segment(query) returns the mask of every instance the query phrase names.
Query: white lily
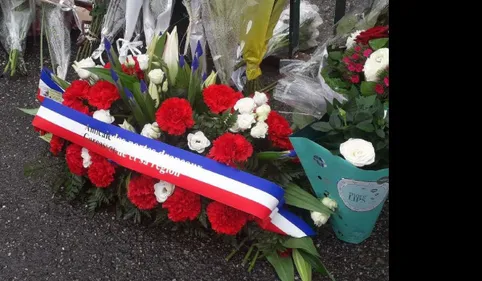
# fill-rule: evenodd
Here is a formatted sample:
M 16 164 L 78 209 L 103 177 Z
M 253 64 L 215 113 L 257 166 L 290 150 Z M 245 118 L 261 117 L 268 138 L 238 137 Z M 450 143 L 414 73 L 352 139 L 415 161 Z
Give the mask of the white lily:
M 169 71 L 169 81 L 171 85 L 175 85 L 175 81 L 178 71 L 179 65 L 179 45 L 178 40 L 177 27 L 174 27 L 171 33 L 168 33 L 164 51 L 162 57 L 163 61 L 165 62 L 168 67 Z

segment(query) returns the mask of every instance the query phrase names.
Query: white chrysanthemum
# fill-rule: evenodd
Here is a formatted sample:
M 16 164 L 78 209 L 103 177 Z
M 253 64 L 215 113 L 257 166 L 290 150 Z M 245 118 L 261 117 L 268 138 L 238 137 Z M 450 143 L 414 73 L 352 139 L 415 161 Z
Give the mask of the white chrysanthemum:
M 330 217 L 330 215 L 328 214 L 312 211 L 311 213 L 311 217 L 315 225 L 319 227 L 327 222 Z
M 356 43 L 355 40 L 358 35 L 365 30 L 359 30 L 354 32 L 347 38 L 346 45 L 347 49 L 348 49 L 352 48 L 355 44 Z
M 374 82 L 378 80 L 377 76 L 379 72 L 385 69 L 389 66 L 389 49 L 387 48 L 381 48 L 372 53 L 368 59 L 366 61 L 364 67 L 364 72 L 366 81 L 372 81 Z

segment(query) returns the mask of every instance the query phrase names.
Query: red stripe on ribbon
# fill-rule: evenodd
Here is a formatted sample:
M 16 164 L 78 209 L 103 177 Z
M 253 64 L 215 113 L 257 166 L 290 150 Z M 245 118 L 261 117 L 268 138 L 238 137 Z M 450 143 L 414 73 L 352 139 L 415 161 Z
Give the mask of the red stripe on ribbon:
M 140 163 L 135 160 L 129 159 L 129 156 L 124 157 L 113 151 L 86 138 L 57 125 L 37 115 L 33 121 L 33 126 L 41 129 L 77 144 L 107 158 L 112 160 L 122 166 L 138 172 L 173 184 L 195 193 L 230 206 L 236 209 L 244 211 L 261 219 L 267 219 L 271 213 L 271 210 L 265 206 L 249 199 L 195 179 L 181 174 L 179 177 L 167 174 L 162 174 L 154 167 Z

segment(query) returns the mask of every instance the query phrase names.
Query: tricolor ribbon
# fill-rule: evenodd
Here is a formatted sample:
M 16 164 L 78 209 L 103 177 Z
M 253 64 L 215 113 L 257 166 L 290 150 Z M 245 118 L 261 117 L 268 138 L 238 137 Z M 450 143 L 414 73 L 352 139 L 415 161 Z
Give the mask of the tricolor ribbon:
M 49 98 L 49 90 L 53 90 L 59 92 L 59 93 L 63 93 L 64 91 L 61 87 L 56 84 L 52 78 L 53 73 L 49 70 L 47 68 L 43 68 L 41 72 L 40 77 L 37 94 L 37 99 L 42 102 L 45 98 L 45 97 Z
M 113 125 L 102 122 L 65 106 L 50 99 L 45 99 L 33 121 L 34 126 L 77 144 L 103 156 L 127 168 L 152 177 L 169 182 L 190 191 L 248 213 L 265 221 L 270 220 L 269 230 L 299 238 L 315 234 L 313 230 L 301 219 L 283 208 L 284 200 L 284 190 L 279 186 L 269 181 L 225 165 L 197 154 L 148 138 Z

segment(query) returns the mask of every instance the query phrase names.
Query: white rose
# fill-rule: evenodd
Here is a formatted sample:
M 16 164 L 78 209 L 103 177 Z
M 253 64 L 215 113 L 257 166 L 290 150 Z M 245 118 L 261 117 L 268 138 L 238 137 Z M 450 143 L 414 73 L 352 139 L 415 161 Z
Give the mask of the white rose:
M 132 67 L 135 66 L 135 61 L 132 55 L 128 55 L 126 58 L 125 62 L 124 63 L 128 66 Z
M 366 141 L 362 139 L 357 139 L 351 138 L 340 145 L 340 152 L 347 161 L 358 167 L 362 167 L 374 163 L 375 159 L 375 151 L 373 146 L 371 142 Z
M 267 103 L 268 102 L 268 98 L 265 93 L 259 92 L 256 91 L 254 96 L 253 99 L 257 106 L 260 106 Z
M 348 49 L 352 48 L 355 44 L 356 43 L 355 40 L 358 35 L 365 30 L 359 30 L 354 32 L 347 38 L 346 45 L 347 49 Z
M 128 120 L 124 120 L 122 124 L 118 125 L 122 128 L 129 131 L 136 133 L 136 131 L 134 127 L 129 123 L 126 121 Z
M 265 138 L 268 130 L 268 125 L 264 122 L 259 122 L 251 129 L 250 133 L 253 138 Z
M 271 110 L 270 106 L 268 104 L 264 104 L 256 108 L 256 114 L 258 118 L 256 119 L 259 121 L 265 121 L 268 117 L 269 114 Z
M 159 85 L 161 84 L 165 74 L 161 69 L 154 69 L 149 72 L 148 76 L 150 80 L 150 82 L 155 83 L 153 84 Z
M 141 135 L 152 139 L 157 139 L 161 136 L 161 132 L 158 126 L 157 122 L 153 122 L 155 123 L 143 125 L 144 126 L 141 132 Z
M 312 211 L 311 213 L 311 217 L 315 225 L 319 227 L 327 222 L 330 217 L 330 215 L 328 214 L 317 212 Z
M 145 70 L 147 70 L 149 65 L 148 66 L 149 60 L 149 59 L 148 55 L 144 54 L 142 54 L 137 56 L 137 60 L 139 64 L 139 68 L 144 71 Z
M 322 204 L 334 211 L 338 206 L 337 202 L 334 200 L 328 197 L 326 197 L 322 199 Z
M 364 67 L 364 72 L 366 80 L 367 81 L 372 81 L 374 82 L 378 80 L 377 74 L 381 71 L 385 69 L 389 66 L 389 49 L 387 48 L 381 48 L 372 53 L 368 59 L 366 61 Z
M 256 107 L 256 103 L 255 102 L 252 98 L 247 97 L 239 100 L 238 100 L 234 106 L 235 111 L 236 110 L 238 110 L 239 113 L 243 114 L 252 113 Z
M 189 133 L 187 137 L 188 145 L 189 149 L 190 149 L 199 153 L 203 153 L 205 149 L 211 145 L 211 143 L 207 137 L 205 136 L 203 132 L 199 131 L 193 134 Z
M 90 68 L 95 67 L 95 62 L 89 57 L 78 62 L 76 61 L 75 60 L 72 66 L 77 73 L 81 79 L 87 79 L 90 77 L 91 73 L 83 68 Z
M 92 163 L 90 153 L 89 155 L 89 150 L 86 148 L 82 148 L 81 151 L 81 156 L 83 160 L 83 166 L 84 168 L 88 168 Z
M 237 116 L 237 120 L 236 123 L 239 129 L 241 130 L 245 130 L 251 128 L 252 124 L 256 122 L 255 115 L 256 114 L 240 114 Z
M 167 182 L 165 181 L 160 181 L 154 185 L 155 192 L 154 193 L 158 202 L 161 203 L 165 202 L 168 198 L 173 193 L 175 189 L 175 185 Z
M 115 120 L 115 118 L 114 117 L 110 115 L 110 110 L 98 110 L 93 113 L 93 118 L 100 121 L 110 124 L 114 122 Z

